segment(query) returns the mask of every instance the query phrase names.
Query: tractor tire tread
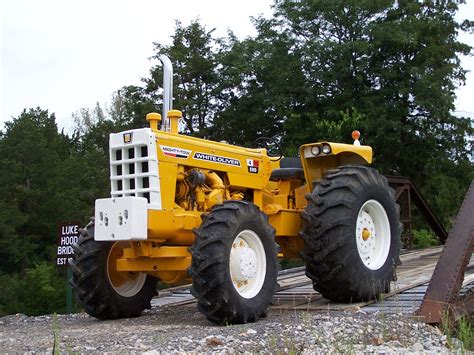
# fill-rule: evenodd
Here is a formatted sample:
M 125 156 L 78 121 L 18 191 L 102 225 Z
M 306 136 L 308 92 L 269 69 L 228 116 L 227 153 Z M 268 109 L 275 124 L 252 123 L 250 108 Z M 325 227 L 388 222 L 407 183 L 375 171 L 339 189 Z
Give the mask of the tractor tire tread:
M 267 316 L 266 310 L 273 298 L 273 294 L 276 288 L 276 277 L 278 268 L 277 253 L 277 245 L 274 239 L 275 231 L 268 222 L 268 217 L 261 212 L 254 204 L 246 201 L 228 201 L 214 207 L 210 213 L 206 214 L 200 227 L 194 231 L 196 238 L 191 250 L 193 251 L 192 264 L 188 271 L 193 280 L 191 292 L 198 300 L 198 309 L 211 321 L 218 324 L 255 322 L 258 318 Z M 233 287 L 228 268 L 228 258 L 225 251 L 232 248 L 233 237 L 242 222 L 260 226 L 259 236 L 268 238 L 267 242 L 271 255 L 265 255 L 271 260 L 273 273 L 269 276 L 273 279 L 266 280 L 257 297 L 258 299 L 253 307 L 241 307 L 235 306 L 238 302 L 237 291 Z
M 386 178 L 373 169 L 363 166 L 344 166 L 327 172 L 322 180 L 316 183 L 312 193 L 307 195 L 308 206 L 302 215 L 303 223 L 303 228 L 300 234 L 304 242 L 304 249 L 302 253 L 307 265 L 306 274 L 313 282 L 314 289 L 322 294 L 325 298 L 339 302 L 350 302 L 370 300 L 389 289 L 390 283 L 394 277 L 395 264 L 399 261 L 400 239 L 399 206 L 395 204 L 394 192 L 389 186 Z M 349 242 L 354 236 L 355 223 L 353 218 L 359 213 L 357 202 L 366 190 L 385 191 L 385 199 L 388 206 L 387 214 L 392 217 L 391 223 L 392 243 L 389 256 L 382 269 L 381 274 L 376 277 L 370 270 L 361 266 L 354 267 L 361 263 L 357 249 Z
M 151 276 L 147 276 L 145 283 L 141 290 L 134 296 L 130 297 L 123 297 L 115 292 L 109 281 L 107 274 L 107 259 L 108 253 L 113 243 L 107 242 L 98 242 L 94 240 L 94 225 L 92 220 L 86 227 L 80 230 L 80 236 L 78 242 L 73 246 L 74 252 L 74 258 L 69 260 L 73 276 L 70 283 L 75 291 L 78 302 L 89 315 L 102 320 L 135 317 L 139 316 L 143 310 L 150 307 L 150 300 L 156 292 L 156 288 L 157 280 Z

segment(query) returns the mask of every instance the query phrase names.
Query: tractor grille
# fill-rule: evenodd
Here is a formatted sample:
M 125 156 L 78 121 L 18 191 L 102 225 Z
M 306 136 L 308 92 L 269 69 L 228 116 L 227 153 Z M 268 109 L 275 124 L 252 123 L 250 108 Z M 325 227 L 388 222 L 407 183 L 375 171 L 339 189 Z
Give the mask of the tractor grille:
M 161 198 L 159 180 L 158 166 L 155 136 L 149 129 L 139 129 L 110 135 L 110 163 L 111 197 L 118 197 L 133 196 L 146 198 L 151 208 L 157 209 L 161 209 Z

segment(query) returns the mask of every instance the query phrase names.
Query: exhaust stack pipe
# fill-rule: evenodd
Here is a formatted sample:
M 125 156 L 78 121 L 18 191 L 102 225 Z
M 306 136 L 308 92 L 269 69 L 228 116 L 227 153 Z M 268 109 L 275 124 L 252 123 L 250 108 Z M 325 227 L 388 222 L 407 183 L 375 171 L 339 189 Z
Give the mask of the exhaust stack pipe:
M 166 131 L 170 131 L 170 120 L 168 117 L 168 113 L 173 107 L 173 71 L 172 64 L 170 60 L 167 56 L 163 54 L 159 56 L 159 60 L 161 61 L 163 69 L 163 102 L 162 123 L 161 130 Z

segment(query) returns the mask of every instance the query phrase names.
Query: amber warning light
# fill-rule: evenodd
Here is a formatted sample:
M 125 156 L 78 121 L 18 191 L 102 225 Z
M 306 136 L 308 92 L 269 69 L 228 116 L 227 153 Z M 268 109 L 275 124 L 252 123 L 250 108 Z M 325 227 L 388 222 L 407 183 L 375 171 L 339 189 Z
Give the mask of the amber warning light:
M 354 143 L 353 143 L 354 145 L 359 146 L 361 145 L 359 140 L 360 136 L 360 132 L 358 130 L 354 130 L 352 133 L 352 138 L 354 139 Z

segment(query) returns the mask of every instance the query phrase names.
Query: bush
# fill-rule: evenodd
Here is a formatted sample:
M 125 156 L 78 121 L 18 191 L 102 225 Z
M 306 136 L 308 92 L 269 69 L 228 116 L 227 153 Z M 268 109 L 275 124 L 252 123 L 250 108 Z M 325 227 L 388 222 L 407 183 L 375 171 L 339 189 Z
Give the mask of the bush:
M 31 316 L 45 314 L 50 314 L 54 312 L 61 313 L 65 313 L 66 293 L 66 281 L 64 276 L 60 275 L 55 265 L 46 262 L 42 262 L 27 270 L 25 274 L 20 274 L 0 275 L 0 287 L 2 291 L 0 294 L 0 317 L 8 314 L 23 313 Z
M 413 230 L 413 246 L 415 249 L 420 248 L 424 248 L 432 246 L 436 246 L 440 244 L 437 238 L 431 232 L 424 229 L 419 229 L 421 230 Z

